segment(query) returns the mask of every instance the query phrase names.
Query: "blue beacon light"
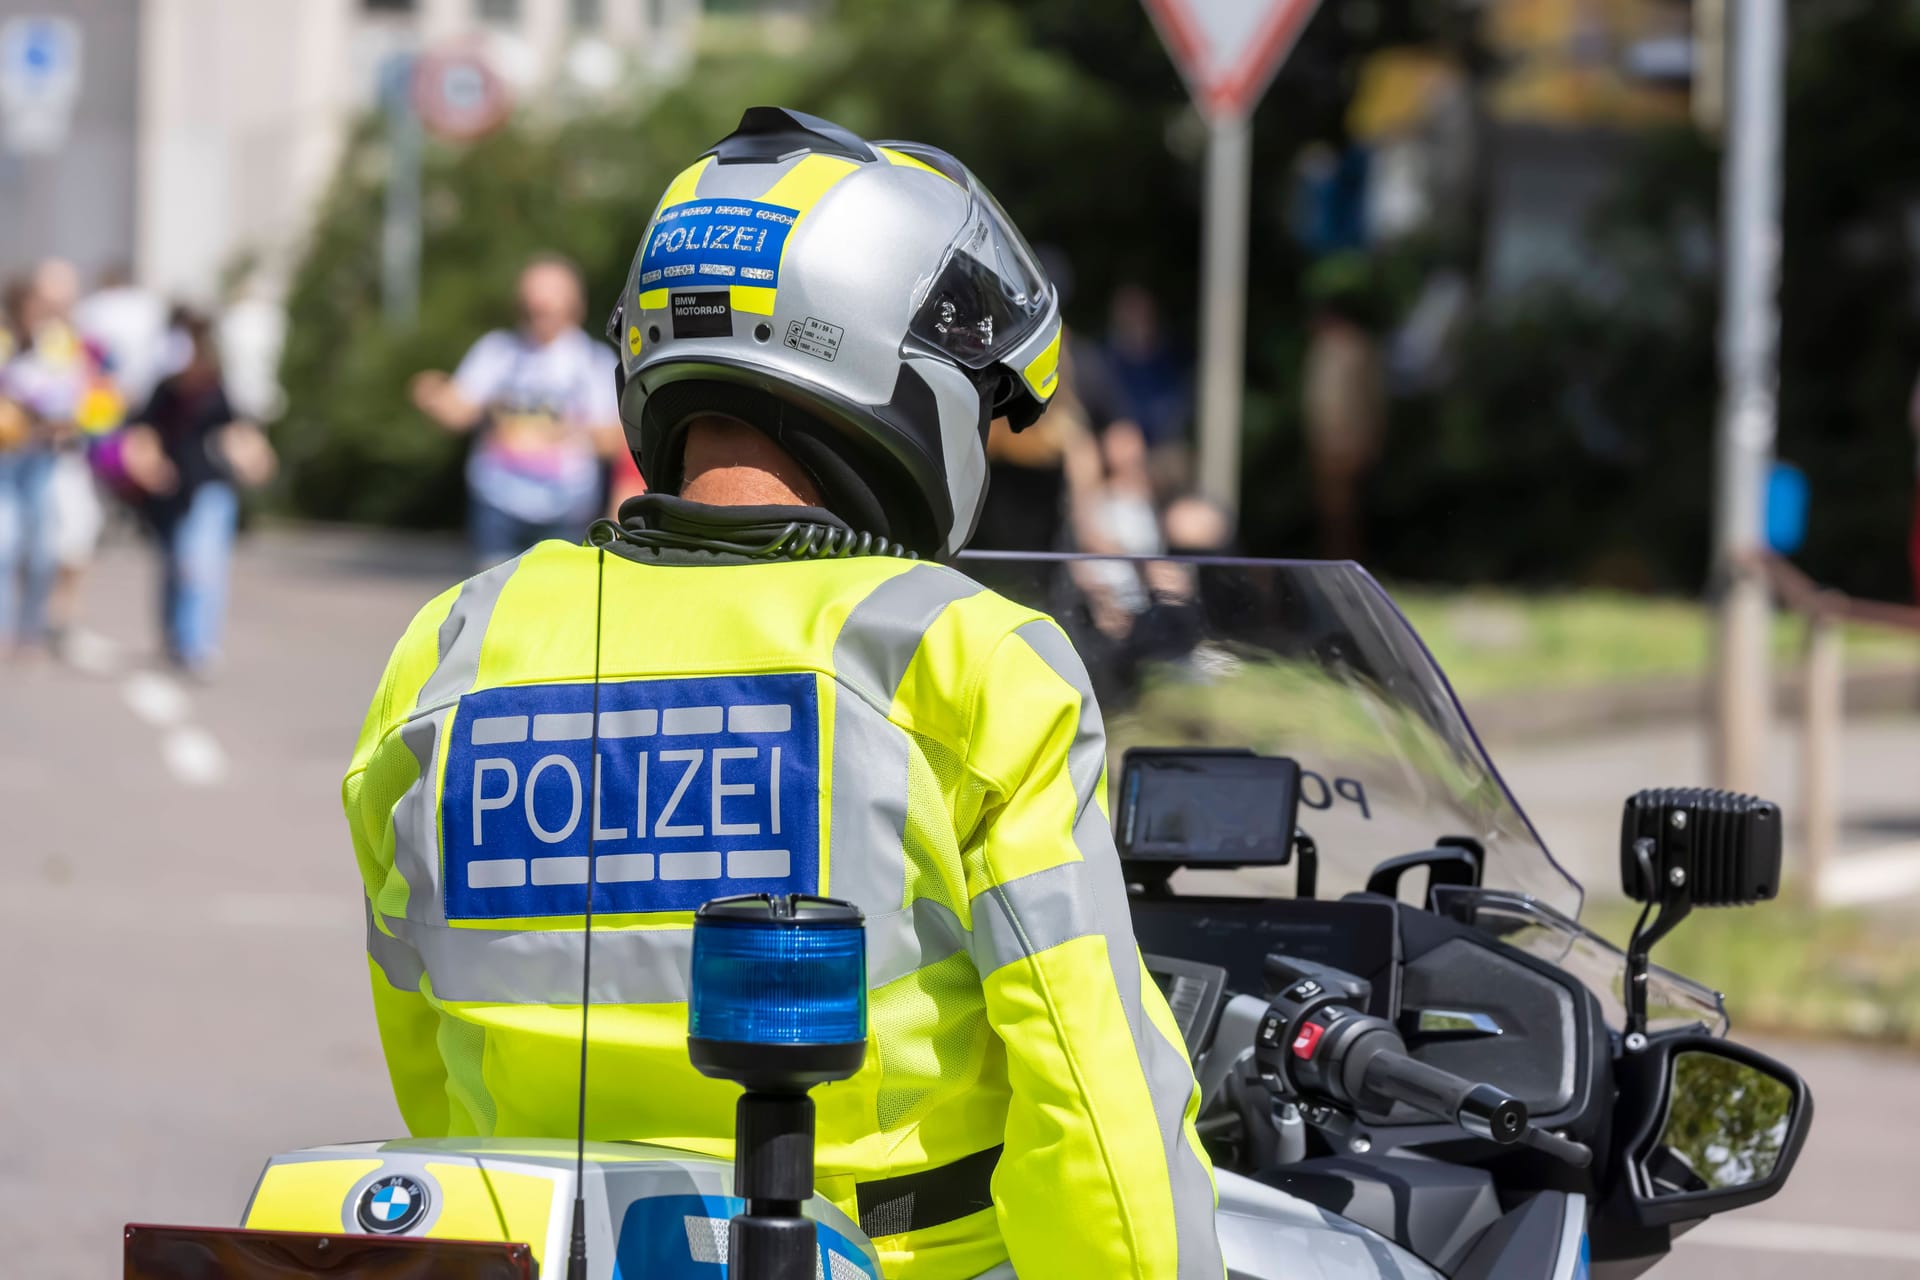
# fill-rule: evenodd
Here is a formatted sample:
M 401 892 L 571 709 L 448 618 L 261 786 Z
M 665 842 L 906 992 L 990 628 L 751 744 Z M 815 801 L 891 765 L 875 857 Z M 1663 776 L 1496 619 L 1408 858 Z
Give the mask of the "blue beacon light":
M 817 1234 L 803 1207 L 813 1194 L 814 1107 L 807 1091 L 820 1084 L 852 1077 L 863 1064 L 868 1026 L 864 917 L 853 904 L 803 895 L 760 895 L 713 900 L 695 914 L 689 1009 L 689 1054 L 701 1074 L 741 1084 L 745 1090 L 736 1106 L 735 1194 L 747 1200 L 746 1211 L 730 1222 L 728 1280 L 813 1280 L 819 1265 Z

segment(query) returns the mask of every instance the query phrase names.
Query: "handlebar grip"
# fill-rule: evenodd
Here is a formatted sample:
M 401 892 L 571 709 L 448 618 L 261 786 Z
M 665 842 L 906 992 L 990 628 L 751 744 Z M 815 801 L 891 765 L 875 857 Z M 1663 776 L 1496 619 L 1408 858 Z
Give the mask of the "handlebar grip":
M 1361 1073 L 1362 1088 L 1371 1095 L 1397 1102 L 1455 1124 L 1474 1135 L 1504 1146 L 1519 1141 L 1528 1132 L 1529 1116 L 1526 1104 L 1490 1085 L 1479 1084 L 1416 1060 L 1400 1052 L 1384 1047 L 1371 1054 Z

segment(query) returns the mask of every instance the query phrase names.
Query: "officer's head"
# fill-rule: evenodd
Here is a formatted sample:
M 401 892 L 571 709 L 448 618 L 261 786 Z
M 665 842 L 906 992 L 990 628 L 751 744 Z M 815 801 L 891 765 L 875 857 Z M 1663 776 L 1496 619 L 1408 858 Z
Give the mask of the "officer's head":
M 1056 387 L 1061 327 L 1055 293 L 1017 229 L 973 174 L 943 151 L 913 143 L 870 143 L 821 118 L 759 106 L 746 111 L 738 128 L 671 183 L 642 239 L 607 333 L 621 350 L 621 412 L 629 443 L 653 489 L 676 493 L 686 472 L 689 426 L 708 438 L 717 420 L 745 424 L 793 460 L 826 506 L 853 526 L 934 558 L 951 555 L 970 538 L 985 496 L 987 424 L 1004 414 L 1017 431 L 1036 419 Z

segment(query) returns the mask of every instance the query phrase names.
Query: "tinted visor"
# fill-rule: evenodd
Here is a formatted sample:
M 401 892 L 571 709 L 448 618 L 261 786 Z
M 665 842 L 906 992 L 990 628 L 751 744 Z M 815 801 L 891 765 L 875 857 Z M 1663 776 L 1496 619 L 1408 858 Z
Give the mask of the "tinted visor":
M 941 265 L 916 300 L 916 312 L 908 329 L 913 337 L 973 370 L 984 369 L 1021 344 L 1046 317 L 1052 301 L 1052 288 L 1023 237 L 985 187 L 956 159 L 934 148 L 912 143 L 881 144 L 921 161 L 968 190 L 969 205 L 965 221 Z

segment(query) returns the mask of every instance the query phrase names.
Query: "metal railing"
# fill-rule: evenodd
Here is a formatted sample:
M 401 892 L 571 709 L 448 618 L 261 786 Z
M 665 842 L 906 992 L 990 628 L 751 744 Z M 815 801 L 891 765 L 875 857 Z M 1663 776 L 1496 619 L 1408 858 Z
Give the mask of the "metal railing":
M 1802 661 L 1802 746 L 1800 803 L 1806 846 L 1806 871 L 1811 899 L 1821 901 L 1826 870 L 1839 850 L 1840 831 L 1841 740 L 1845 707 L 1844 627 L 1862 625 L 1904 632 L 1920 639 L 1920 608 L 1859 599 L 1823 586 L 1783 558 L 1766 552 L 1755 559 L 1781 605 L 1804 618 L 1806 627 Z

